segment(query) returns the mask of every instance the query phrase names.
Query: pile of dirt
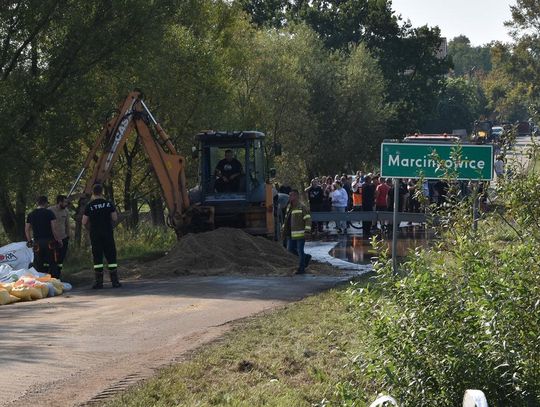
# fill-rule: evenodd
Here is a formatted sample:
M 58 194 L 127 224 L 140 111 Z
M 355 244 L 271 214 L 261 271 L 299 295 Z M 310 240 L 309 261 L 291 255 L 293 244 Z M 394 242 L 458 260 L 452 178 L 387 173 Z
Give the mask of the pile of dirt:
M 281 244 L 262 237 L 250 235 L 240 229 L 226 228 L 221 228 L 210 232 L 194 234 L 189 234 L 181 238 L 175 246 L 162 258 L 153 263 L 152 270 L 165 274 L 186 275 L 190 274 L 203 275 L 231 275 L 238 274 L 261 275 L 285 275 L 292 274 L 298 262 L 298 258 L 285 250 Z

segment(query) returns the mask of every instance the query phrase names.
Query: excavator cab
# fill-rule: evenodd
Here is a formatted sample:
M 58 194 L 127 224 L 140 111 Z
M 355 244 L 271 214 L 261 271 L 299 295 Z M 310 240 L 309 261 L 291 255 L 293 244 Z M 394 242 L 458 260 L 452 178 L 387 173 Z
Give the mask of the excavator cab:
M 241 228 L 252 234 L 273 235 L 272 202 L 272 189 L 268 179 L 267 163 L 264 145 L 265 134 L 256 131 L 224 132 L 205 131 L 196 136 L 198 146 L 194 149 L 199 159 L 199 185 L 190 191 L 190 197 L 192 201 L 204 206 L 210 206 L 214 208 L 214 221 L 216 227 L 224 226 L 237 227 Z

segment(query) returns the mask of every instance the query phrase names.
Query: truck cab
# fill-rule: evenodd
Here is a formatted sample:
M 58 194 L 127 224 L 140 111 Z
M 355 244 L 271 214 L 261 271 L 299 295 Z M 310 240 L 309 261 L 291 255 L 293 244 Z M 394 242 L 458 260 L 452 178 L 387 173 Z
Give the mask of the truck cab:
M 242 228 L 251 234 L 273 234 L 273 230 L 269 230 L 270 220 L 273 228 L 273 219 L 268 219 L 267 209 L 272 213 L 272 190 L 268 180 L 267 162 L 264 145 L 265 134 L 255 131 L 224 132 L 214 131 L 204 131 L 196 135 L 197 145 L 193 150 L 193 157 L 199 159 L 198 174 L 199 181 L 197 187 L 190 191 L 190 197 L 192 201 L 204 206 L 214 207 L 215 227 L 226 226 Z

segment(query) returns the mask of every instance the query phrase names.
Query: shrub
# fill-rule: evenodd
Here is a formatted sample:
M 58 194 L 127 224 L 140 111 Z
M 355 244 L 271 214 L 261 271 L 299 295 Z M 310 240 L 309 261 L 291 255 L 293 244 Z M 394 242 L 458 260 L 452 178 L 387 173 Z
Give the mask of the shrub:
M 511 181 L 498 186 L 504 212 L 485 215 L 476 231 L 472 229 L 470 202 L 466 201 L 454 207 L 439 241 L 427 250 L 418 250 L 403 263 L 399 275 L 394 275 L 387 254 L 383 253 L 376 265 L 377 281 L 366 288 L 353 287 L 350 291 L 353 312 L 371 329 L 367 334 L 371 336 L 375 349 L 370 352 L 362 351 L 356 357 L 358 373 L 377 384 L 379 391 L 393 395 L 405 406 L 459 406 L 466 389 L 475 388 L 485 391 L 490 406 L 540 406 L 540 248 L 538 224 L 540 193 L 540 177 L 533 175 L 519 175 Z

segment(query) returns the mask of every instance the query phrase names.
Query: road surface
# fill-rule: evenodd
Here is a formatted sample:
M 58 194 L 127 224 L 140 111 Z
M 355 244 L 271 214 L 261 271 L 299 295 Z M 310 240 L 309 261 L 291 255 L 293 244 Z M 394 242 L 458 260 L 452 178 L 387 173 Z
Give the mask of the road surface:
M 127 282 L 122 289 L 86 290 L 75 290 L 64 296 L 0 307 L 0 406 L 65 406 L 92 405 L 151 375 L 159 368 L 179 360 L 188 351 L 216 338 L 229 328 L 229 322 L 268 310 L 347 281 L 350 277 L 304 275 L 289 277 L 180 277 L 169 280 L 137 281 Z

